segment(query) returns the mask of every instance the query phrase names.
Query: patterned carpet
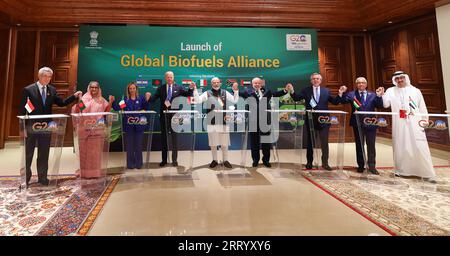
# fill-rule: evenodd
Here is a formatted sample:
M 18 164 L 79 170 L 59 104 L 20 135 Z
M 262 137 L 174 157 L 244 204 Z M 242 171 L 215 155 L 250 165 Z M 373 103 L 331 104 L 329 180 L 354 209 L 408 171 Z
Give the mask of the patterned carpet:
M 102 183 L 85 184 L 82 189 L 74 176 L 62 176 L 58 189 L 46 189 L 41 187 L 35 186 L 29 189 L 26 197 L 18 191 L 19 183 L 18 177 L 0 177 L 0 236 L 53 236 L 86 235 L 96 218 L 108 197 L 120 178 L 120 175 L 108 176 L 106 184 Z
M 421 236 L 450 235 L 450 171 L 448 167 L 436 168 L 438 180 L 436 185 L 413 178 L 393 178 L 391 169 L 380 170 L 381 176 L 369 175 L 362 175 L 352 171 L 345 171 L 344 173 L 315 171 L 304 172 L 302 176 L 326 192 L 371 221 L 392 235 Z

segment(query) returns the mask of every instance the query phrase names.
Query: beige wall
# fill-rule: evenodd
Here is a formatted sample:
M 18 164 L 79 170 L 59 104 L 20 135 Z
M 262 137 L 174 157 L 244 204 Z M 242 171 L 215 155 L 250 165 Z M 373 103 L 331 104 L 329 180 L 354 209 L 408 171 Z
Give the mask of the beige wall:
M 444 88 L 446 101 L 446 106 L 448 111 L 450 111 L 450 3 L 446 4 L 436 8 L 436 16 L 438 29 L 441 58 L 444 84 Z

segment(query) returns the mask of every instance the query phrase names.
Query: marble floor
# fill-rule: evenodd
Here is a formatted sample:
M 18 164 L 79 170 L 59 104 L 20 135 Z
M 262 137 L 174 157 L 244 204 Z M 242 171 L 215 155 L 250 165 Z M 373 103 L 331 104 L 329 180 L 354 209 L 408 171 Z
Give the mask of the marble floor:
M 293 150 L 280 150 L 278 154 L 283 165 L 266 168 L 261 165 L 256 168 L 243 169 L 237 166 L 243 153 L 239 151 L 230 151 L 229 157 L 235 169 L 226 171 L 219 169 L 214 170 L 207 168 L 212 156 L 209 151 L 195 151 L 193 168 L 190 173 L 185 170 L 191 156 L 189 152 L 180 152 L 178 161 L 181 167 L 159 168 L 160 152 L 152 152 L 150 159 L 152 164 L 150 170 L 123 170 L 124 161 L 122 153 L 110 153 L 109 169 L 110 173 L 123 173 L 119 182 L 114 189 L 87 235 L 258 235 L 390 235 L 386 230 L 327 193 L 302 176 L 285 169 L 293 168 L 292 163 L 301 163 L 305 158 L 300 159 Z M 5 149 L 0 150 L 0 176 L 17 175 L 20 164 L 20 149 L 17 143 L 8 143 Z M 73 174 L 78 167 L 76 155 L 71 148 L 63 148 L 60 174 Z M 388 142 L 377 144 L 377 164 L 381 167 L 392 167 L 392 153 Z M 354 144 L 348 142 L 345 146 L 344 166 L 355 166 Z M 446 152 L 433 151 L 433 165 L 449 165 Z M 337 146 L 330 145 L 330 165 L 336 164 Z M 251 163 L 250 152 L 246 152 L 247 166 Z

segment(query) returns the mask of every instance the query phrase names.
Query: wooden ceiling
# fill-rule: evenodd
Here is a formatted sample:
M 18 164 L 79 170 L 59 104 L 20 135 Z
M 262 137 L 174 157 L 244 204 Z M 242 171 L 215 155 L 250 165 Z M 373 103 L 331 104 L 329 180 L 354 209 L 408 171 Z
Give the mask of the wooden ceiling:
M 139 24 L 162 25 L 213 26 L 251 26 L 286 27 L 306 27 L 327 30 L 355 30 L 372 29 L 386 26 L 388 21 L 397 22 L 434 12 L 436 0 L 405 0 L 401 1 L 385 0 L 315 0 L 303 1 L 281 0 L 246 0 L 242 1 L 230 0 L 189 0 L 185 1 L 177 0 L 156 1 L 146 0 L 6 0 L 0 0 L 0 22 L 10 25 L 68 27 L 81 24 Z

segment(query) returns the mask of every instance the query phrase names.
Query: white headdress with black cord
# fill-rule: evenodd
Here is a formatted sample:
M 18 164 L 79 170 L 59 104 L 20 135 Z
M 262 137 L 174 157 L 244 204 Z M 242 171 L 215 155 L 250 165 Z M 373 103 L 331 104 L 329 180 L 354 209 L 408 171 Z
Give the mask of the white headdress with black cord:
M 410 79 L 408 74 L 407 74 L 403 71 L 397 71 L 393 73 L 392 78 L 392 83 L 396 86 L 398 86 L 397 82 L 395 80 L 396 78 L 401 77 L 405 77 L 406 86 L 412 85 L 411 84 Z

